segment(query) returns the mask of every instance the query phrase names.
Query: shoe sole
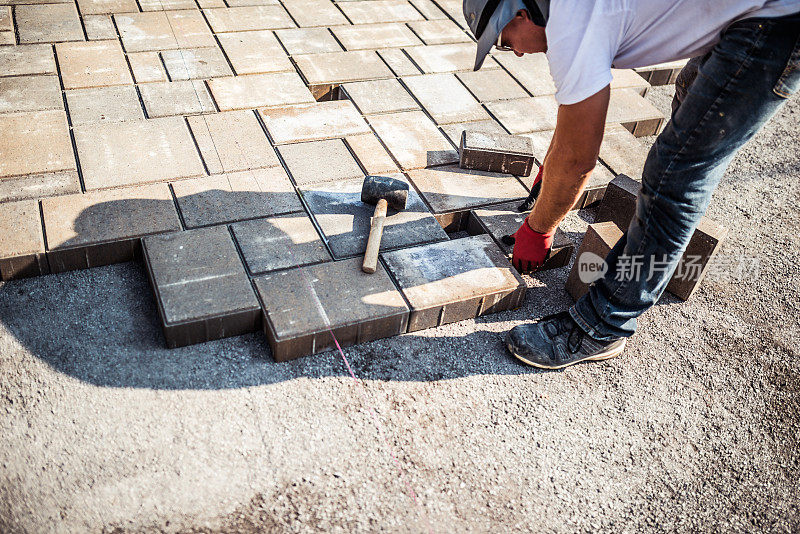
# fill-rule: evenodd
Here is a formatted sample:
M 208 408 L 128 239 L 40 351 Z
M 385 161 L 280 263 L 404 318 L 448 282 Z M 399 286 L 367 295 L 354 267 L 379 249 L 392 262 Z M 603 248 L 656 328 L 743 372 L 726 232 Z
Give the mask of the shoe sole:
M 601 361 L 610 359 L 619 356 L 625 348 L 627 340 L 624 340 L 620 347 L 618 347 L 610 351 L 576 361 L 557 366 L 547 366 L 535 363 L 530 361 L 516 353 L 508 343 L 506 346 L 510 353 L 516 358 L 526 364 L 533 367 L 543 369 L 556 370 L 560 369 L 583 362 L 590 361 Z

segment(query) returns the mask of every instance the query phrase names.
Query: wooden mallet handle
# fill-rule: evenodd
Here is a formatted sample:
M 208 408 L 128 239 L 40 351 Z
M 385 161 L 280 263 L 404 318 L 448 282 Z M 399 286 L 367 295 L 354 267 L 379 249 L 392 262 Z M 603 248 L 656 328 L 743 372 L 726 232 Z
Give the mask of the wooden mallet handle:
M 362 269 L 365 273 L 373 274 L 377 268 L 378 255 L 387 211 L 388 204 L 385 199 L 380 199 L 376 205 L 371 223 L 371 227 L 363 262 Z

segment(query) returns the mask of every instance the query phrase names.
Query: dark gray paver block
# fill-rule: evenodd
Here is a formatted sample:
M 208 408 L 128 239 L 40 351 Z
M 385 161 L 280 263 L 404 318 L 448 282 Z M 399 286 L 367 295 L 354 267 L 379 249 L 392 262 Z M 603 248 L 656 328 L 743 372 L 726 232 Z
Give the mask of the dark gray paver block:
M 262 219 L 258 219 L 240 222 L 232 225 L 233 232 L 248 268 L 254 275 L 292 267 L 329 261 L 331 257 L 308 215 L 303 212 Z
M 301 193 L 332 251 L 335 259 L 364 254 L 375 206 L 361 202 L 361 190 L 364 179 L 357 179 L 315 185 L 303 188 Z M 385 250 L 447 239 L 447 235 L 429 211 L 416 191 L 412 188 L 409 193 L 406 209 L 398 212 L 390 210 L 386 219 L 380 250 Z M 393 175 L 398 179 L 403 179 L 402 175 Z
M 51 271 L 56 272 L 87 268 L 132 260 L 138 253 L 140 237 L 152 234 L 180 230 L 179 218 L 167 184 L 155 184 L 146 186 L 48 198 L 42 200 L 48 259 Z
M 576 301 L 586 293 L 591 280 L 601 278 L 602 272 L 591 268 L 598 265 L 597 260 L 604 260 L 611 249 L 623 235 L 623 231 L 612 221 L 589 224 L 580 247 L 575 261 L 566 281 L 565 288 L 572 297 Z
M 0 280 L 8 280 L 45 274 L 49 273 L 45 250 L 39 206 L 38 202 L 33 200 L 0 204 Z
M 522 302 L 527 287 L 492 238 L 486 234 L 466 238 L 408 248 L 382 254 L 388 269 L 392 274 L 412 307 L 408 328 L 409 332 L 420 330 L 518 307 Z
M 154 293 L 167 346 L 171 348 L 252 332 L 258 329 L 260 315 L 258 302 L 227 227 L 219 226 L 149 237 L 142 240 L 145 263 Z
M 614 221 L 621 228 L 626 229 L 635 214 L 636 198 L 641 187 L 641 182 L 621 173 L 609 183 L 594 222 Z
M 529 176 L 535 164 L 532 141 L 528 138 L 503 134 L 488 134 L 477 131 L 465 130 L 462 134 L 459 150 L 460 156 L 460 168 L 471 169 L 524 176 Z
M 362 273 L 360 257 L 348 260 L 331 262 L 267 274 L 254 279 L 255 286 L 263 306 L 264 329 L 276 361 L 285 361 L 335 348 L 334 336 L 340 347 L 404 333 L 407 327 L 409 309 L 381 264 L 374 274 Z
M 708 268 L 728 233 L 728 229 L 707 217 L 703 217 L 695 231 L 666 289 L 681 300 L 686 300 L 692 296 L 704 278 Z
M 492 236 L 503 251 L 510 258 L 513 251 L 513 238 L 509 239 L 510 235 L 515 233 L 526 218 L 529 213 L 517 211 L 518 202 L 512 202 L 481 209 L 473 210 L 468 221 L 467 231 L 474 235 L 486 233 Z M 575 247 L 571 240 L 559 227 L 555 234 L 549 257 L 539 271 L 563 267 L 568 264 Z

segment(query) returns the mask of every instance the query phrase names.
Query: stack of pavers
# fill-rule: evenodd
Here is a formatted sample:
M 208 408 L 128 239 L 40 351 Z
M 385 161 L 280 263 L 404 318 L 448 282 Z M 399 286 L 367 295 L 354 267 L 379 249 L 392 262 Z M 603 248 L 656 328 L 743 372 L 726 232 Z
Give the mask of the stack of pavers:
M 557 107 L 544 55 L 494 54 L 480 72 L 471 72 L 476 47 L 462 20 L 460 0 L 270 0 L 256 4 L 218 0 L 82 0 L 42 4 L 35 0 L 0 1 L 0 271 L 3 280 L 86 268 L 142 258 L 151 279 L 167 345 L 177 346 L 264 329 L 278 361 L 332 348 L 332 333 L 344 345 L 461 320 L 519 305 L 526 286 L 507 260 L 509 248 L 500 241 L 513 207 L 528 195 L 531 177 L 460 169 L 457 147 L 464 130 L 529 137 L 537 163 L 541 163 L 554 126 Z M 389 214 L 378 273 L 366 275 L 357 268 L 369 228 L 371 207 L 360 203 L 358 192 L 366 174 L 394 175 L 413 185 L 408 210 Z M 633 71 L 615 71 L 609 124 L 624 125 L 626 134 L 649 135 L 660 129 L 664 117 L 641 96 L 650 85 Z M 596 173 L 600 190 L 613 176 L 601 163 Z M 476 235 L 450 240 L 448 233 L 467 229 Z

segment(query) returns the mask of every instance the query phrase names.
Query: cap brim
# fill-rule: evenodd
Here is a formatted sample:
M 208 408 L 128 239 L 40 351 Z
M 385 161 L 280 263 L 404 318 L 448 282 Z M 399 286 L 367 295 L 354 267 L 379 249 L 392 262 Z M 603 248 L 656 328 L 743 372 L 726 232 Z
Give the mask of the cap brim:
M 523 0 L 505 0 L 500 5 L 490 19 L 477 44 L 477 52 L 474 68 L 474 72 L 480 69 L 487 55 L 497 42 L 498 37 L 502 30 L 514 17 L 519 10 L 526 9 Z

